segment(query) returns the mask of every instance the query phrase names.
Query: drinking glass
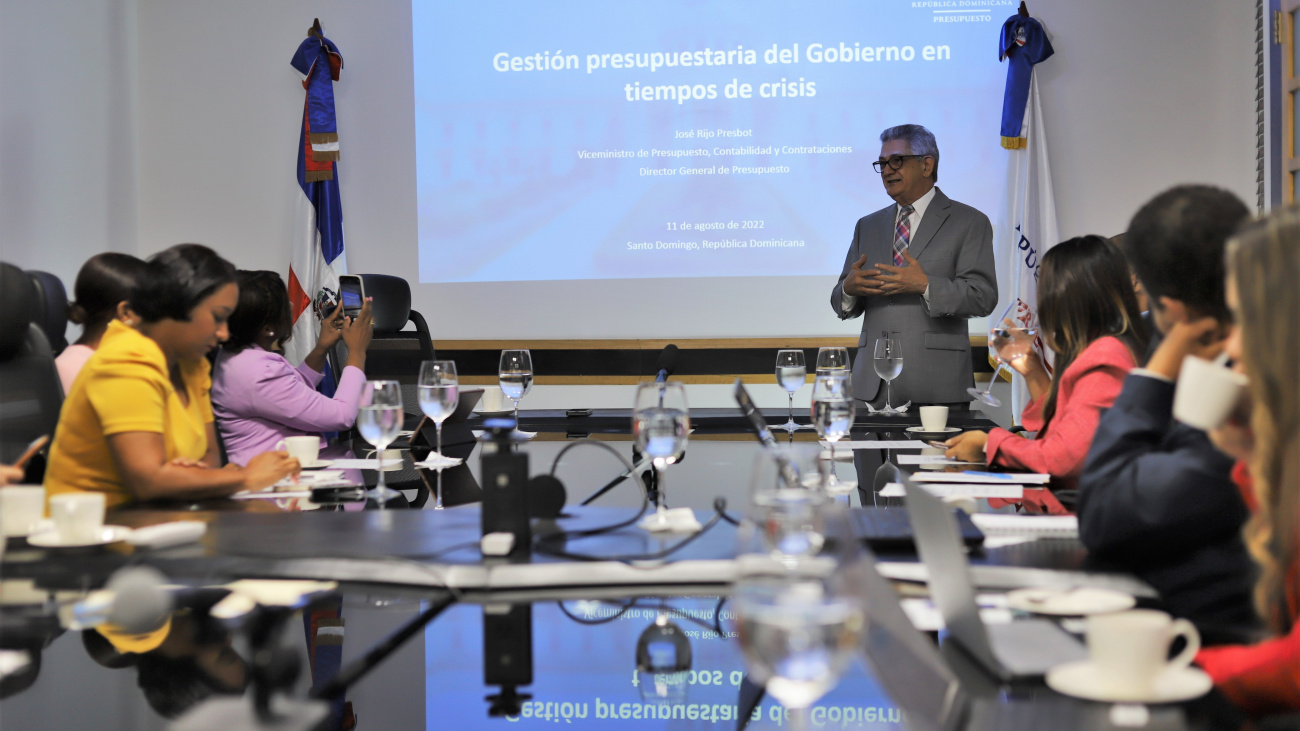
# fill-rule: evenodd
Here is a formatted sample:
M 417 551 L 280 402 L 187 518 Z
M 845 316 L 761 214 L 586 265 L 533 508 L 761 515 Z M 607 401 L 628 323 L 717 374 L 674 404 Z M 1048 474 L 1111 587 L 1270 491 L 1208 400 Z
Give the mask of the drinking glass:
M 822 509 L 829 499 L 825 488 L 830 473 L 828 462 L 822 459 L 820 445 L 803 443 L 780 445 L 757 451 L 751 476 L 751 493 L 750 514 L 754 524 L 761 532 L 761 539 L 773 557 L 785 561 L 818 553 L 824 542 Z
M 974 399 L 991 406 L 1000 407 L 1002 402 L 991 394 L 991 388 L 1005 368 L 1017 359 L 1026 357 L 1034 350 L 1039 331 L 1038 323 L 1034 312 L 1017 299 L 1010 303 L 990 328 L 988 340 L 990 355 L 998 364 L 988 386 L 982 390 L 974 387 L 966 389 Z
M 864 558 L 849 526 L 845 508 L 827 500 L 818 509 L 825 541 L 799 555 L 773 555 L 765 529 L 750 514 L 738 529 L 737 573 L 732 602 L 736 617 L 736 631 L 749 677 L 790 711 L 792 729 L 807 728 L 807 708 L 835 686 L 851 661 L 865 629 L 866 619 L 860 579 Z
M 799 390 L 804 384 L 806 379 L 806 368 L 804 352 L 800 349 L 783 349 L 778 351 L 776 363 L 776 377 L 779 383 L 788 392 L 788 421 L 777 428 L 791 432 L 811 427 L 797 423 L 793 418 L 793 394 Z
M 638 385 L 635 398 L 632 429 L 635 441 L 642 454 L 651 459 L 655 469 L 658 488 L 656 492 L 657 514 L 658 520 L 665 522 L 664 471 L 667 466 L 676 462 L 684 453 L 690 429 L 689 413 L 683 384 L 676 381 L 644 382 Z
M 911 401 L 898 408 L 891 407 L 891 383 L 901 372 L 903 368 L 903 351 L 900 339 L 890 336 L 883 336 L 876 341 L 874 351 L 874 367 L 877 374 L 886 384 L 886 407 L 876 413 L 889 414 L 896 414 L 905 413 Z
M 453 413 L 458 405 L 458 378 L 454 360 L 436 360 L 422 362 L 417 384 L 419 404 L 424 414 L 436 423 L 436 449 L 434 455 L 429 456 L 435 460 L 437 474 L 435 503 L 434 509 L 439 510 L 443 508 L 441 496 L 441 473 L 445 459 L 441 452 L 442 422 Z
M 500 358 L 499 371 L 499 385 L 505 395 L 514 402 L 514 415 L 516 426 L 516 434 L 522 435 L 526 434 L 519 429 L 519 402 L 531 389 L 533 381 L 533 367 L 530 352 L 526 350 L 503 350 Z
M 366 381 L 362 392 L 356 426 L 362 437 L 376 448 L 378 463 L 377 467 L 378 475 L 376 487 L 367 492 L 367 497 L 375 500 L 382 507 L 388 501 L 401 494 L 386 487 L 383 459 L 388 445 L 398 437 L 403 426 L 404 414 L 399 382 L 390 380 Z
M 823 347 L 819 349 L 816 366 L 816 375 L 825 375 L 837 372 L 848 372 L 851 368 L 847 347 Z
M 832 494 L 846 494 L 856 486 L 856 481 L 843 481 L 838 478 L 835 467 L 835 443 L 850 433 L 854 419 L 855 407 L 852 394 L 851 377 L 847 370 L 842 372 L 816 376 L 812 396 L 812 415 L 813 425 L 820 437 L 830 443 L 830 473 L 826 482 L 826 490 Z

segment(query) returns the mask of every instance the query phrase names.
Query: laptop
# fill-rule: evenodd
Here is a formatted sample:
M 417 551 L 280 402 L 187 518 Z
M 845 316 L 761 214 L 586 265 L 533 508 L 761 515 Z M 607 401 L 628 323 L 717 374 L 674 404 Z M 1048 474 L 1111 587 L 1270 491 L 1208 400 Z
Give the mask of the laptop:
M 907 616 L 891 583 L 877 572 L 874 559 L 868 551 L 857 571 L 858 591 L 869 618 L 859 646 L 879 685 L 904 713 L 905 727 L 911 731 L 946 731 L 995 729 L 1068 731 L 1085 728 L 1104 729 L 1107 706 L 1078 701 L 1049 692 L 1029 693 L 1027 699 L 991 686 L 987 673 L 966 663 L 952 664 L 931 638 L 915 628 Z M 753 710 L 762 701 L 764 690 L 745 677 L 742 683 L 737 704 L 741 712 L 735 729 L 744 731 Z
M 993 675 L 1004 681 L 1042 677 L 1050 668 L 1063 663 L 1086 659 L 1087 651 L 1083 645 L 1053 622 L 1042 619 L 1021 620 L 1005 624 L 985 625 L 980 617 L 975 588 L 957 527 L 949 507 L 939 498 L 905 478 L 906 501 L 920 557 L 928 569 L 931 597 L 943 618 L 951 638 Z

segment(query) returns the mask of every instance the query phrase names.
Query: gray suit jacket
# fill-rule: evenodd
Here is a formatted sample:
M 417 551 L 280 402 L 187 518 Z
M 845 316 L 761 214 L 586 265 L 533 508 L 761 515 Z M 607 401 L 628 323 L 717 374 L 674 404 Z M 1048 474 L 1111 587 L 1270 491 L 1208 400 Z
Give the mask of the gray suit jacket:
M 846 312 L 842 306 L 843 284 L 854 262 L 865 253 L 867 269 L 878 263 L 891 263 L 896 208 L 893 204 L 858 220 L 842 272 L 831 294 L 831 306 L 841 319 L 863 316 L 863 326 L 853 370 L 854 396 L 867 402 L 875 398 L 882 384 L 873 367 L 873 346 L 884 330 L 903 340 L 904 370 L 892 383 L 892 403 L 896 406 L 906 403 L 945 403 L 970 401 L 966 389 L 974 384 L 967 318 L 988 316 L 999 301 L 992 244 L 992 228 L 988 217 L 974 208 L 951 200 L 938 189 L 910 242 L 909 251 L 929 276 L 929 306 L 921 295 L 858 297 L 854 307 Z

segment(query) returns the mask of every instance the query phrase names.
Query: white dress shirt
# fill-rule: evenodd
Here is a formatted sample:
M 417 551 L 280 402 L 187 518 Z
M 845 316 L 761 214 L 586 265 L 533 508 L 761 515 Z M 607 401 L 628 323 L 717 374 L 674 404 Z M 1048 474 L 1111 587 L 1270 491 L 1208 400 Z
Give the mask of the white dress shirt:
M 908 216 L 909 242 L 914 238 L 925 212 L 936 193 L 936 188 L 932 186 L 925 194 L 911 204 L 913 208 L 912 213 Z M 851 310 L 856 305 L 857 297 L 842 292 L 842 309 L 846 311 Z M 901 206 L 896 205 L 895 229 L 896 231 Z M 929 300 L 929 285 L 922 295 L 928 306 Z M 869 266 L 873 263 L 868 263 L 863 266 Z

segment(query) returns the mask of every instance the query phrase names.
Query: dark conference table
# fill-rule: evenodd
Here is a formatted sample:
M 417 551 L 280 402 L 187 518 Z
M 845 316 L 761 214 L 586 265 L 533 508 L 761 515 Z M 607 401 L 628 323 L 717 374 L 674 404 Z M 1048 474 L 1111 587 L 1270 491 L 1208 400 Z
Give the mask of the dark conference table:
M 201 543 L 159 550 L 40 551 L 13 539 L 6 554 L 0 596 L 0 647 L 41 647 L 39 672 L 0 689 L 0 726 L 7 728 L 167 728 L 156 707 L 183 709 L 207 694 L 160 681 L 135 666 L 110 668 L 95 660 L 81 631 L 61 629 L 56 608 L 99 586 L 115 570 L 127 564 L 152 564 L 178 584 L 199 588 L 242 578 L 338 579 L 338 591 L 310 605 L 307 614 L 338 611 L 345 621 L 340 647 L 310 646 L 298 617 L 286 623 L 282 643 L 305 660 L 291 697 L 305 698 L 312 686 L 311 659 L 316 658 L 318 690 L 333 671 L 354 669 L 366 653 L 381 647 L 388 651 L 343 694 L 364 728 L 411 729 L 504 727 L 512 724 L 660 728 L 737 728 L 742 714 L 751 728 L 783 728 L 791 725 L 773 700 L 761 697 L 756 712 L 741 711 L 756 695 L 742 683 L 744 668 L 725 599 L 736 530 L 723 520 L 661 565 L 636 567 L 610 562 L 586 564 L 535 554 L 530 560 L 482 559 L 470 544 L 478 537 L 478 506 L 472 502 L 442 511 L 423 509 L 326 508 L 306 512 L 264 501 L 218 501 L 179 505 L 151 505 L 113 512 L 108 522 L 136 526 L 177 519 L 205 520 L 209 529 Z M 665 477 L 669 504 L 695 508 L 702 522 L 713 512 L 714 498 L 725 497 L 732 516 L 743 513 L 756 445 L 733 410 L 692 412 L 693 434 L 684 460 Z M 1020 728 L 1108 728 L 1110 706 L 1064 698 L 1038 684 L 1001 689 L 947 643 L 943 653 L 977 696 L 1029 710 Z M 837 687 L 816 703 L 808 719 L 814 729 L 900 728 L 901 708 L 884 689 L 867 659 L 859 656 Z M 564 528 L 609 524 L 642 504 L 630 481 L 585 508 L 572 507 L 622 469 L 600 449 L 571 449 L 556 470 L 570 491 Z M 662 612 L 682 629 L 692 646 L 692 665 L 665 711 L 646 700 L 647 687 L 635 671 L 637 638 Z M 581 433 L 607 441 L 621 451 L 631 450 L 626 410 L 572 420 L 560 412 L 523 413 L 522 427 L 540 432 L 527 446 L 533 475 L 548 470 L 555 455 Z M 1076 540 L 1041 540 L 982 551 L 972 563 L 1095 572 Z M 1214 728 L 1238 722 L 1216 695 L 1189 705 L 1150 707 L 1150 728 Z M 569 543 L 569 549 L 600 556 L 656 551 L 681 539 L 630 530 Z M 196 657 L 211 649 L 248 674 L 247 620 L 224 623 L 184 651 Z M 838 469 L 857 471 L 860 488 L 852 504 L 893 504 L 875 497 L 873 481 L 887 454 L 866 449 Z M 464 499 L 473 498 L 478 446 L 465 440 L 443 451 L 467 458 L 461 477 L 448 480 Z M 877 418 L 856 428 L 852 438 L 899 438 L 916 417 Z M 526 664 L 531 680 L 517 689 L 532 700 L 496 698 L 500 709 L 519 714 L 489 719 L 489 695 L 501 694 L 501 679 L 518 679 Z M 436 477 L 408 467 L 389 482 L 415 489 Z M 951 419 L 958 426 L 990 426 L 973 413 Z M 1007 727 L 973 715 L 965 728 Z M 771 410 L 768 423 L 784 422 L 785 410 Z M 510 668 L 484 658 L 518 658 Z M 816 439 L 808 430 L 794 439 Z

